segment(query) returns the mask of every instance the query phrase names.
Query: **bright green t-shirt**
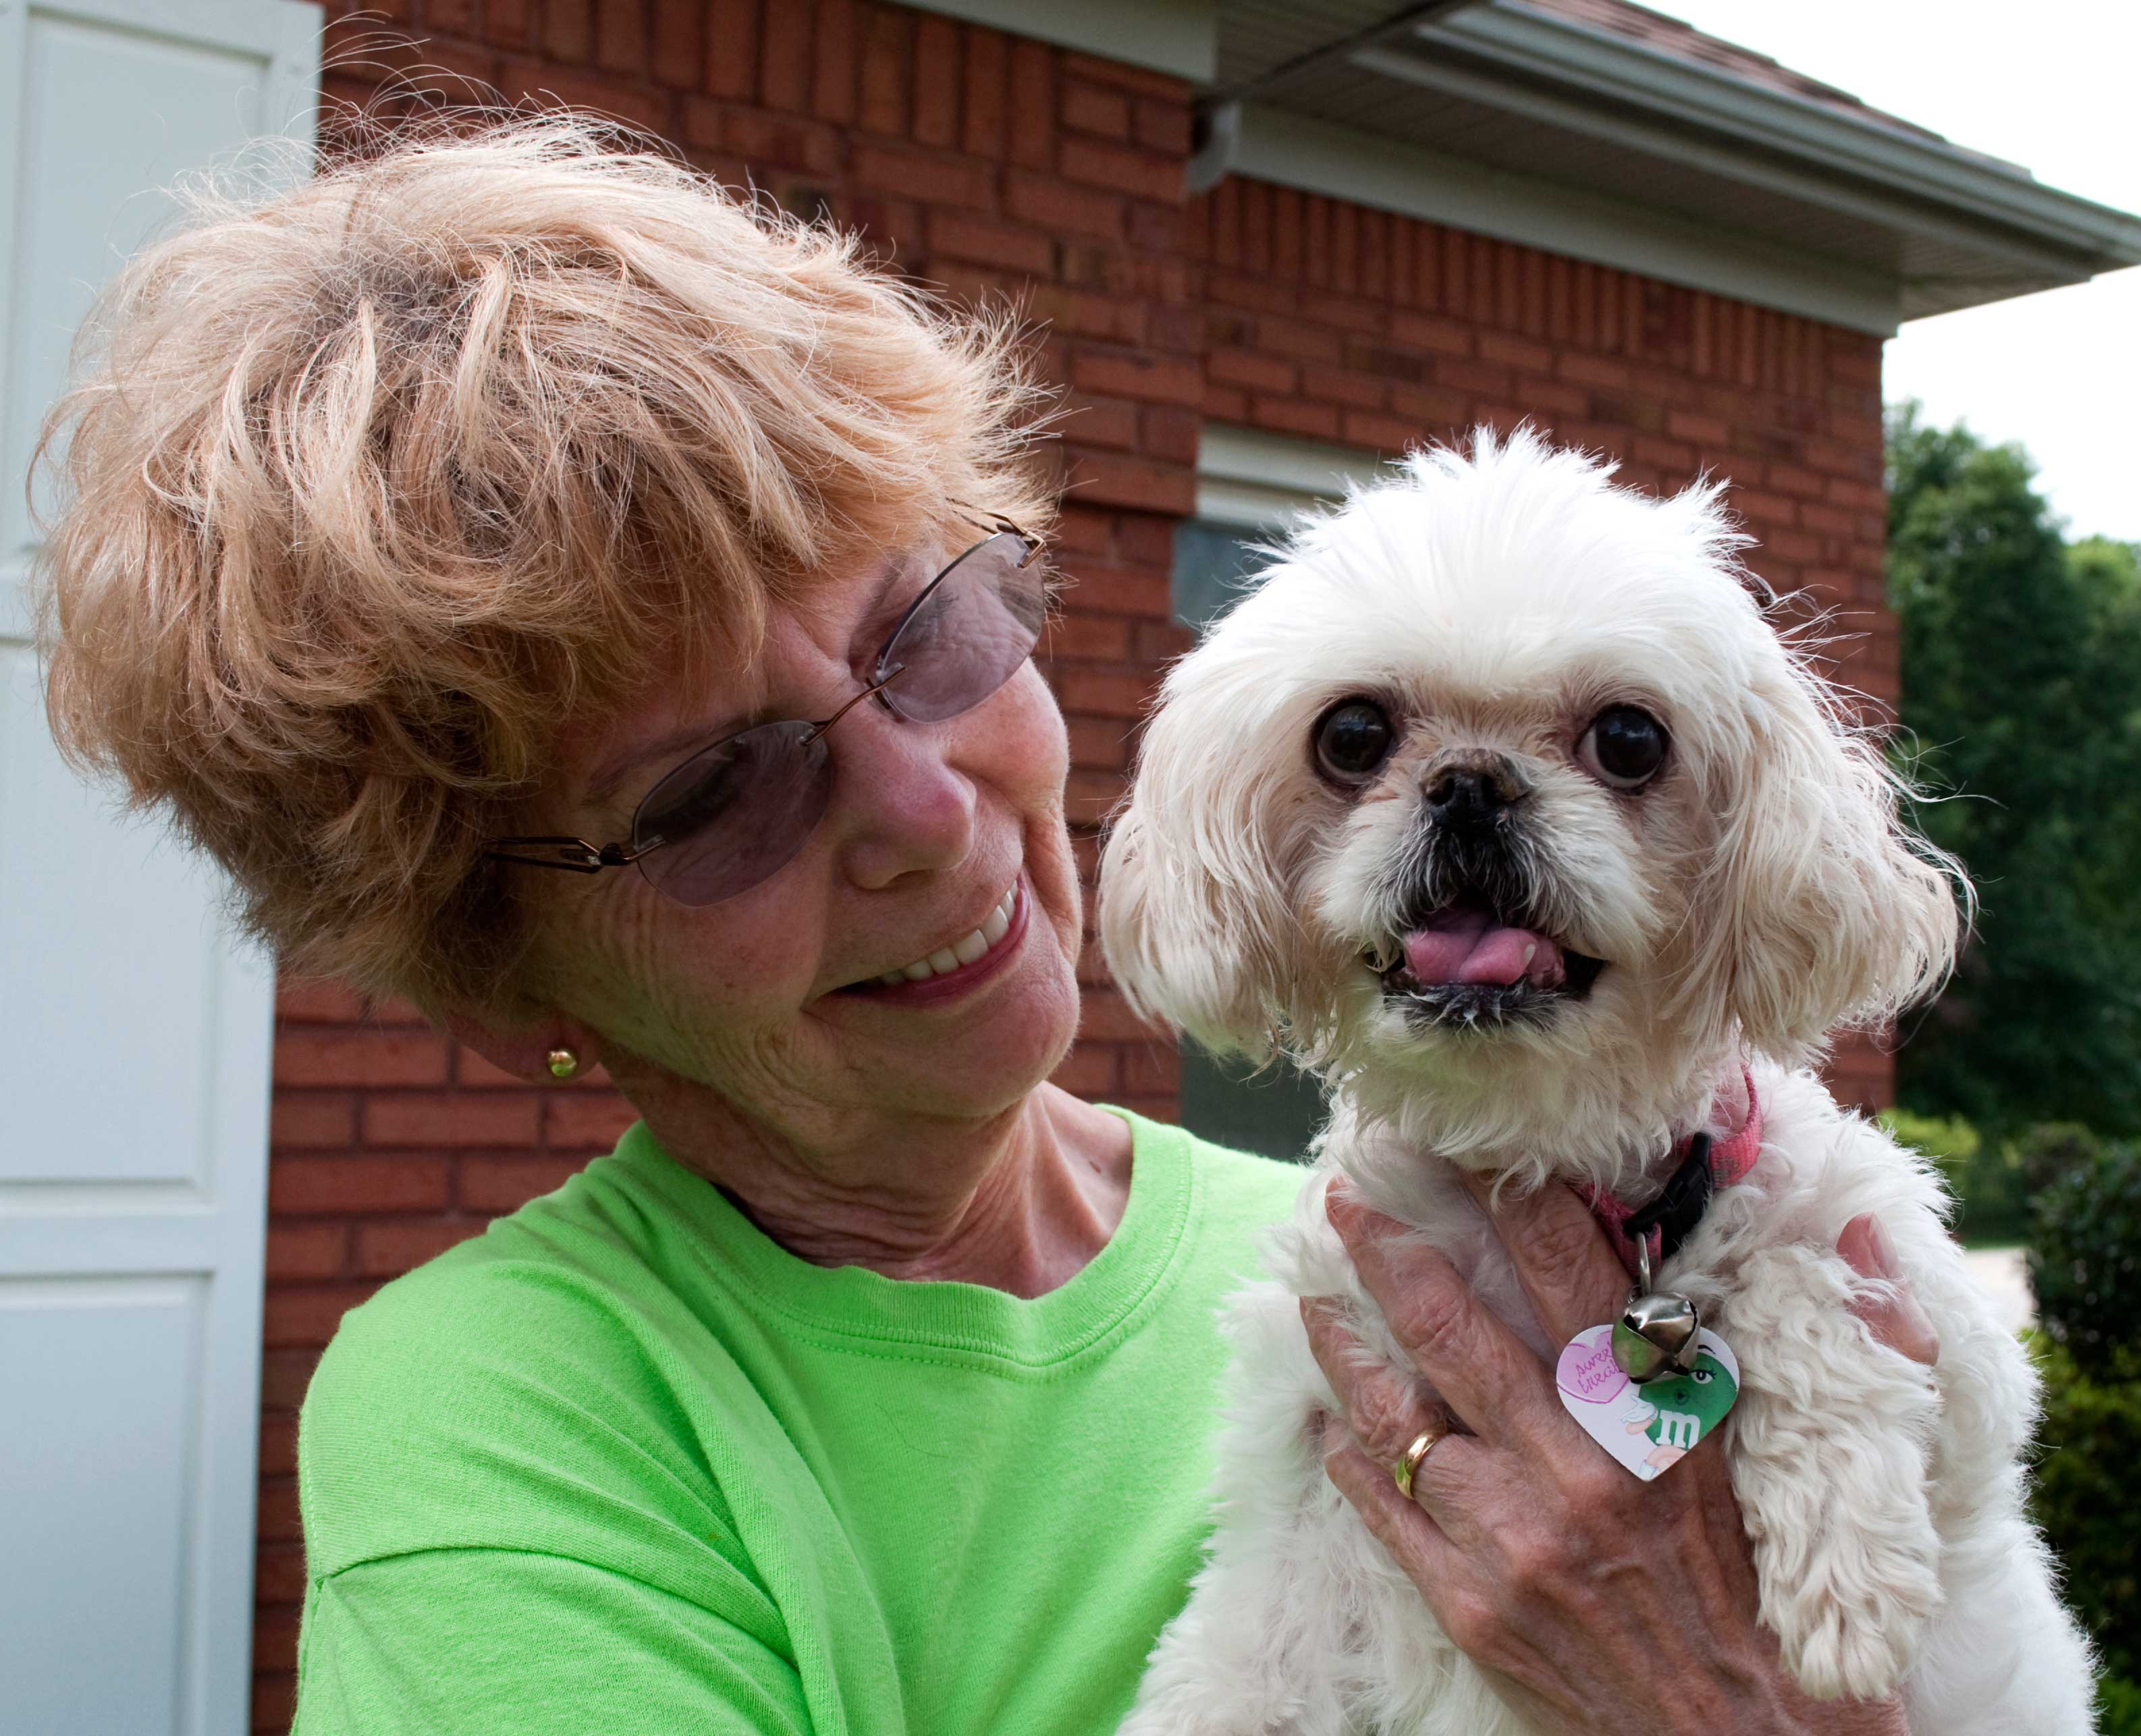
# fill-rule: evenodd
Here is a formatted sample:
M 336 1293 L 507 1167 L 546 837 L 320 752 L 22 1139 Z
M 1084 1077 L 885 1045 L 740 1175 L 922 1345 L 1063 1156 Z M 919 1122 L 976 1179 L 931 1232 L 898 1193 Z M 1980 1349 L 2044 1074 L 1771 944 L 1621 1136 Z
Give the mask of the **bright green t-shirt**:
M 819 1736 L 1104 1736 L 1127 1710 L 1151 1645 L 1182 1604 L 1206 1533 L 1217 1379 L 1224 1356 L 1213 1311 L 1254 1269 L 1257 1232 L 1286 1215 L 1301 1174 L 1133 1116 L 1134 1166 L 1125 1217 L 1105 1249 L 1067 1285 L 1032 1301 L 960 1282 L 898 1282 L 858 1267 L 819 1268 L 787 1254 L 639 1128 L 571 1182 L 386 1288 L 345 1318 L 313 1382 L 300 1418 L 299 1482 L 308 1563 L 295 1736 L 815 1732 Z

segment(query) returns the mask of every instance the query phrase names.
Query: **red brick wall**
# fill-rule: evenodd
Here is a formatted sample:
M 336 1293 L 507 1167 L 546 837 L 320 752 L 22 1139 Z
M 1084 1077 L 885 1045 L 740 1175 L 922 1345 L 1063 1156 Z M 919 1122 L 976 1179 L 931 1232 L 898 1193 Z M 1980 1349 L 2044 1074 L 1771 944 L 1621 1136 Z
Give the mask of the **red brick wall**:
M 1076 586 L 1046 656 L 1073 741 L 1070 814 L 1090 878 L 1095 824 L 1120 794 L 1130 740 L 1162 661 L 1185 642 L 1168 617 L 1173 524 L 1193 510 L 1197 430 L 1204 418 L 1383 449 L 1529 415 L 1558 435 L 1622 454 L 1631 480 L 1666 488 L 1708 465 L 1745 486 L 1736 503 L 1765 546 L 1755 563 L 1769 578 L 1865 613 L 1853 678 L 1881 697 L 1893 696 L 1894 629 L 1878 611 L 1882 519 L 1878 341 L 1454 232 L 1238 180 L 1185 206 L 1190 93 L 1179 81 L 869 0 L 391 0 L 357 18 L 332 0 L 327 95 L 362 101 L 377 95 L 382 74 L 466 101 L 441 70 L 624 116 L 667 135 L 700 165 L 863 230 L 902 268 L 963 297 L 1011 293 L 1048 327 L 1048 366 L 1069 392 L 1061 458 L 1070 490 L 1060 553 Z M 520 1084 L 394 1007 L 368 1008 L 332 985 L 286 982 L 279 1004 L 271 1159 L 253 1725 L 288 1727 L 303 1572 L 294 1487 L 295 1409 L 342 1312 L 386 1281 L 553 1186 L 611 1143 L 631 1113 L 599 1077 L 557 1088 Z M 1089 957 L 1081 1041 L 1058 1077 L 1077 1092 L 1171 1115 L 1178 1084 L 1173 1048 L 1135 1027 Z M 1853 1051 L 1838 1070 L 1848 1092 L 1881 1099 L 1888 1069 L 1871 1051 Z

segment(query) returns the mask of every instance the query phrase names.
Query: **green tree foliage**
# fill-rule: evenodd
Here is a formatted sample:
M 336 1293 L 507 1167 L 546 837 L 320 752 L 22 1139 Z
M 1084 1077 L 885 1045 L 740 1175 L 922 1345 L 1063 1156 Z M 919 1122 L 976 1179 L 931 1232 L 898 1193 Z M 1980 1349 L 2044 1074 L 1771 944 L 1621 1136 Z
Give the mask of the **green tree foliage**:
M 1946 994 L 1909 1028 L 1897 1060 L 1899 1097 L 1921 1114 L 1967 1119 L 1996 1146 L 2033 1122 L 2079 1121 L 2104 1133 L 2141 1132 L 2141 565 L 2132 546 L 2099 541 L 2070 547 L 2031 480 L 2032 467 L 2017 448 L 1987 446 L 1964 430 L 1924 426 L 1911 406 L 1890 418 L 1888 596 L 1901 622 L 1903 740 L 1914 748 L 1913 776 L 1938 799 L 1918 804 L 1914 818 L 1928 836 L 1965 862 L 1982 900 L 1976 932 Z

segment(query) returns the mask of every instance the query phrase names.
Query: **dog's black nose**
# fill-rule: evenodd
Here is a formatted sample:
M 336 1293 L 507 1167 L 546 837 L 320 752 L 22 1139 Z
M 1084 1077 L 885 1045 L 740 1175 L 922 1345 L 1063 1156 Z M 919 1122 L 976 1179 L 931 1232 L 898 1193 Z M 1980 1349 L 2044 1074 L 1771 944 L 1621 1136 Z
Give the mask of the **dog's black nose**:
M 1518 800 L 1523 792 L 1513 779 L 1497 771 L 1474 768 L 1452 768 L 1443 771 L 1430 787 L 1426 795 L 1427 806 L 1438 819 L 1451 824 L 1484 824 L 1492 820 L 1500 810 Z

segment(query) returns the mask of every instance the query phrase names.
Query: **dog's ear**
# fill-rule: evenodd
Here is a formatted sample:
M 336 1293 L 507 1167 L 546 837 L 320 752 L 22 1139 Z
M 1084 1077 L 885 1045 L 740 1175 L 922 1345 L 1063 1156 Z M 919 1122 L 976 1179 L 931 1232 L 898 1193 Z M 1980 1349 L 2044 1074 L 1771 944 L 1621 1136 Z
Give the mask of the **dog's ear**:
M 1278 1024 L 1282 963 L 1293 928 L 1268 829 L 1277 817 L 1262 810 L 1275 779 L 1255 758 L 1258 744 L 1215 727 L 1231 711 L 1223 696 L 1181 691 L 1186 666 L 1179 666 L 1165 702 L 1151 720 L 1140 750 L 1131 794 L 1112 821 L 1101 863 L 1097 921 L 1105 957 L 1119 986 L 1136 1011 L 1178 1027 L 1213 1053 L 1269 1060 Z
M 1899 784 L 1873 745 L 1847 720 L 1841 697 L 1779 645 L 1750 671 L 1741 740 L 1715 758 L 1722 783 L 1711 794 L 1722 830 L 1720 857 L 1693 976 L 1705 1000 L 1730 1011 L 1754 1048 L 1789 1063 L 1804 1056 L 1838 1026 L 1880 1025 L 1943 982 L 1953 965 L 1959 935 L 1957 896 L 1971 897 L 1957 864 L 1907 832 L 1898 813 Z

